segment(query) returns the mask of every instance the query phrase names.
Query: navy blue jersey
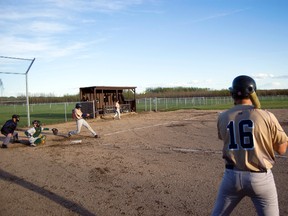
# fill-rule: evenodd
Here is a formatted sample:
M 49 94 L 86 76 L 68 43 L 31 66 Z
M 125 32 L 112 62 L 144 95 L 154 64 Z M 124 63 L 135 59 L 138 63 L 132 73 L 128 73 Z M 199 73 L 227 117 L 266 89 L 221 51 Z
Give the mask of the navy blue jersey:
M 1 133 L 6 136 L 6 135 L 10 133 L 14 133 L 15 130 L 17 126 L 17 122 L 14 122 L 12 119 L 5 122 L 5 123 L 1 129 Z

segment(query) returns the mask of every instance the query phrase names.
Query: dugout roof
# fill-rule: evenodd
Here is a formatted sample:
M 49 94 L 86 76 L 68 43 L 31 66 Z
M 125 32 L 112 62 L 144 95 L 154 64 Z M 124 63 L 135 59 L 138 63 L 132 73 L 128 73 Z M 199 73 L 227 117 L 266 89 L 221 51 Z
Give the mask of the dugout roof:
M 79 89 L 88 89 L 86 88 L 90 89 L 103 90 L 118 90 L 131 89 L 135 89 L 138 87 L 124 86 L 92 86 L 88 87 L 82 87 Z

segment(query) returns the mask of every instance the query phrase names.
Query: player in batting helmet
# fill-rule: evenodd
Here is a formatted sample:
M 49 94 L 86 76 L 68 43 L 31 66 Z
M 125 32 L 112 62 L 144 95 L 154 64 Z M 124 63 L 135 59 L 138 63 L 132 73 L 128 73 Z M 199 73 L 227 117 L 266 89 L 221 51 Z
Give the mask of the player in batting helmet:
M 242 75 L 237 77 L 233 80 L 232 87 L 229 88 L 230 93 L 234 100 L 239 99 L 250 98 L 251 101 L 255 108 L 261 108 L 261 106 L 260 102 L 256 93 L 256 83 L 254 79 L 250 77 L 245 75 Z
M 78 108 L 76 109 L 82 108 L 82 107 L 81 103 L 76 103 L 75 108 Z
M 235 78 L 232 83 L 232 87 L 229 88 L 231 94 L 233 98 L 238 98 L 240 99 L 244 98 L 248 98 L 251 93 L 252 92 L 256 91 L 256 84 L 254 80 L 250 77 L 245 75 L 242 75 Z
M 225 161 L 225 170 L 212 214 L 213 216 L 230 215 L 233 210 L 240 201 L 246 196 L 251 198 L 257 211 L 258 215 L 279 215 L 279 211 L 277 193 L 273 175 L 271 170 L 275 162 L 275 152 L 279 154 L 285 154 L 287 147 L 287 136 L 274 114 L 253 105 L 250 95 L 256 91 L 256 83 L 251 77 L 242 75 L 234 78 L 230 91 L 233 98 L 235 106 L 224 112 L 219 115 L 217 123 L 218 136 L 223 142 L 223 146 L 222 157 Z
M 96 133 L 85 119 L 85 118 L 89 117 L 89 114 L 87 113 L 83 113 L 81 109 L 82 107 L 81 103 L 76 103 L 75 107 L 76 108 L 72 110 L 72 117 L 76 122 L 77 129 L 73 131 L 69 131 L 68 133 L 68 137 L 71 137 L 72 135 L 79 134 L 81 131 L 82 126 L 83 126 L 89 130 L 95 138 L 100 138 L 100 136 Z

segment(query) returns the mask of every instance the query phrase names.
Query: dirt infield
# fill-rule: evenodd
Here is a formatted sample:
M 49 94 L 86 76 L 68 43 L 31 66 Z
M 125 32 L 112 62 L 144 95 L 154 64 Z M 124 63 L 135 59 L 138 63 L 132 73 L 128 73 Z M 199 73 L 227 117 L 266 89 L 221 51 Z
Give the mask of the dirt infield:
M 114 216 L 123 215 L 167 216 L 210 215 L 213 206 L 224 169 L 224 162 L 221 156 L 222 142 L 217 139 L 216 122 L 219 111 L 180 110 L 173 112 L 131 114 L 123 115 L 121 120 L 112 120 L 111 115 L 105 118 L 89 120 L 90 125 L 101 135 L 100 139 L 94 139 L 84 127 L 80 135 L 69 138 L 47 134 L 47 144 L 33 148 L 22 144 L 10 144 L 8 149 L 0 149 L 0 215 L 17 215 L 21 216 L 42 215 L 61 215 L 65 216 L 80 215 Z M 278 157 L 273 171 L 278 190 L 280 209 L 280 215 L 288 215 L 288 179 L 287 156 Z M 237 207 L 232 215 L 256 215 L 252 202 L 245 198 Z M 288 110 L 271 110 L 278 118 L 288 134 Z M 57 127 L 61 133 L 66 135 L 69 130 L 74 130 L 76 126 L 74 122 L 58 125 L 49 125 L 50 128 Z M 20 136 L 24 139 L 24 134 L 20 131 Z

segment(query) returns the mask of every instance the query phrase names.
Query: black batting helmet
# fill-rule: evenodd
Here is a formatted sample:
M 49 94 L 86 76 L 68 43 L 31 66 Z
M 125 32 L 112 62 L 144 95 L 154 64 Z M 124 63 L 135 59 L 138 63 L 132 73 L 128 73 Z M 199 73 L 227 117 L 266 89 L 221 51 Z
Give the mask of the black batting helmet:
M 12 120 L 14 117 L 18 123 L 20 119 L 20 116 L 16 114 L 13 114 L 12 116 Z
M 229 88 L 229 90 L 231 94 L 234 99 L 241 99 L 248 98 L 250 94 L 256 91 L 256 84 L 254 80 L 250 77 L 245 75 L 242 75 L 237 77 L 233 80 L 232 87 Z
M 82 107 L 81 103 L 76 103 L 76 104 L 75 108 L 80 109 L 78 108 L 82 108 Z

